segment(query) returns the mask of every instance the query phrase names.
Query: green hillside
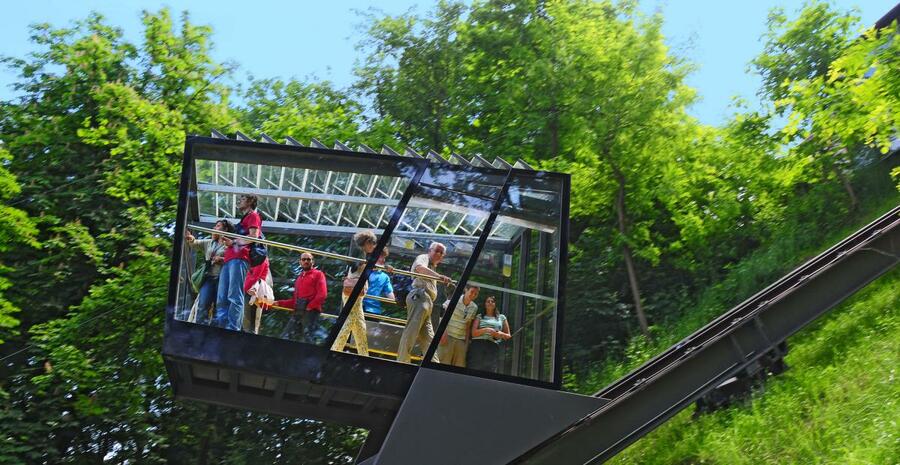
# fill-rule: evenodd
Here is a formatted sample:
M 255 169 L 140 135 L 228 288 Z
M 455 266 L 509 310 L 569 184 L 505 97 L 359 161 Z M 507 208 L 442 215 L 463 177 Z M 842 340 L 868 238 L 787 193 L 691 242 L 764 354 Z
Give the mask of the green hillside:
M 765 388 L 744 404 L 692 419 L 692 409 L 688 409 L 619 455 L 612 463 L 623 464 L 690 464 L 830 463 L 841 464 L 896 464 L 900 453 L 900 385 L 897 378 L 900 365 L 900 270 L 895 270 L 869 286 L 816 323 L 792 338 L 790 352 L 786 359 L 791 368 L 783 375 L 770 379 Z

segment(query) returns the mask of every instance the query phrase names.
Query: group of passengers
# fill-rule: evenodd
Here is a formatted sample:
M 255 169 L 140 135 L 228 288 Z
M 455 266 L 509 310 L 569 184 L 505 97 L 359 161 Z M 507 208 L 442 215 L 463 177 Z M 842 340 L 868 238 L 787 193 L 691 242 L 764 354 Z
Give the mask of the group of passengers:
M 291 299 L 272 300 L 272 280 L 267 257 L 251 267 L 251 241 L 214 234 L 210 239 L 197 239 L 186 230 L 185 237 L 188 245 L 203 252 L 206 267 L 189 320 L 228 329 L 258 332 L 262 310 L 275 306 L 293 310 L 281 334 L 282 338 L 294 338 L 301 327 L 303 340 L 314 343 L 319 326 L 319 319 L 327 294 L 326 275 L 317 268 L 312 253 L 302 253 L 299 260 L 300 268 Z M 477 285 L 467 285 L 432 360 L 436 362 L 494 372 L 499 370 L 500 342 L 509 339 L 511 335 L 505 316 L 498 311 L 495 298 L 489 295 L 484 301 L 484 309 L 480 314 L 476 302 L 479 292 Z M 412 349 L 417 343 L 424 353 L 435 336 L 430 316 L 437 296 L 437 283 L 450 284 L 450 278 L 437 272 L 437 267 L 443 260 L 447 248 L 439 242 L 432 242 L 427 253 L 417 256 L 409 270 L 417 275 L 406 298 L 407 320 L 400 339 L 397 361 L 410 362 Z M 357 353 L 368 356 L 365 313 L 381 313 L 381 301 L 369 298 L 357 298 L 331 349 L 337 351 L 343 351 L 352 333 Z M 257 196 L 241 195 L 237 205 L 243 215 L 235 226 L 223 219 L 215 223 L 214 230 L 258 238 L 262 237 L 261 218 L 256 210 Z M 389 274 L 394 268 L 385 264 L 389 248 L 384 247 L 376 263 L 382 266 L 370 272 L 361 294 L 395 299 Z M 342 284 L 342 304 L 345 305 L 364 270 L 365 262 L 350 268 Z M 364 230 L 353 235 L 353 242 L 368 258 L 376 248 L 377 238 L 372 231 Z M 443 305 L 445 312 L 450 304 L 447 300 Z M 245 309 L 245 302 L 256 303 Z

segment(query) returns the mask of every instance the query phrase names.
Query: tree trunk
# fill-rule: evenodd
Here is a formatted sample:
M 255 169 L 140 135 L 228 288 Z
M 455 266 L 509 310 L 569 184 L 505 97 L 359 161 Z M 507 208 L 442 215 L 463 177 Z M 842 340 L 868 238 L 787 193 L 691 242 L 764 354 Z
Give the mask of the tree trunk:
M 857 210 L 859 202 L 852 185 L 847 175 L 842 171 L 840 167 L 835 166 L 834 168 L 835 172 L 843 186 L 849 197 L 851 202 L 850 211 L 854 212 Z
M 623 243 L 622 250 L 625 261 L 632 296 L 636 314 L 642 334 L 649 338 L 650 336 L 648 322 L 642 305 L 639 284 L 633 258 L 632 252 L 627 243 Z M 616 203 L 615 202 L 618 221 L 618 230 L 623 238 L 627 237 L 628 229 L 628 224 L 626 219 L 625 204 L 625 178 L 617 169 L 615 173 L 618 184 Z
M 209 459 L 210 443 L 215 440 L 217 435 L 218 423 L 218 408 L 212 405 L 208 405 L 206 411 L 206 432 L 200 442 L 198 454 L 198 465 L 208 465 Z

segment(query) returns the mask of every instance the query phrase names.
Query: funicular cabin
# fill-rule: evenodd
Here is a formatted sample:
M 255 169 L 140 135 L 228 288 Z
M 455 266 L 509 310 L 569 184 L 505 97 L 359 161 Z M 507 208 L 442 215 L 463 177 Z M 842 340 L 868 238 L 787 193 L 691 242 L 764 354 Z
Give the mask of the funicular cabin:
M 289 416 L 303 417 L 363 427 L 372 430 L 361 460 L 378 451 L 416 378 L 425 370 L 448 379 L 528 387 L 528 392 L 558 390 L 561 383 L 560 346 L 568 225 L 569 175 L 536 171 L 520 161 L 511 164 L 499 157 L 490 162 L 481 157 L 420 155 L 408 149 L 403 155 L 386 147 L 379 153 L 361 144 L 355 151 L 339 142 L 331 149 L 315 140 L 306 146 L 289 137 L 283 145 L 264 135 L 256 142 L 239 133 L 233 139 L 214 131 L 212 137 L 189 137 L 186 142 L 167 311 L 163 355 L 176 397 Z M 242 197 L 255 197 L 263 236 L 255 239 L 240 232 L 218 232 L 225 239 L 265 244 L 275 299 L 290 299 L 301 266 L 301 253 L 309 253 L 324 274 L 327 291 L 317 329 L 310 333 L 284 331 L 295 309 L 282 305 L 264 310 L 246 303 L 240 328 L 218 327 L 214 308 L 197 308 L 197 293 L 191 285 L 192 276 L 205 259 L 186 238 L 209 239 L 217 220 L 241 221 Z M 433 359 L 468 284 L 480 289 L 474 301 L 481 313 L 489 296 L 508 322 L 509 340 L 499 337 L 499 362 L 494 370 L 476 370 Z M 400 342 L 408 317 L 405 299 L 412 280 L 434 283 L 437 293 L 429 320 L 436 334 L 429 345 L 415 344 L 410 362 L 397 361 Z M 395 296 L 365 294 L 381 305 L 381 313 L 364 313 L 368 356 L 359 355 L 361 342 L 352 337 L 344 347 L 334 345 L 340 329 L 354 321 L 353 304 L 367 292 L 367 277 L 386 268 Z M 429 252 L 432 243 L 444 244 L 444 258 L 433 271 L 448 277 L 450 282 L 410 271 L 415 259 Z M 361 231 L 371 231 L 377 239 L 374 250 L 364 251 L 351 238 Z M 346 277 L 353 270 L 361 270 L 361 278 L 345 291 Z M 384 248 L 389 250 L 384 267 L 376 262 Z M 444 407 L 456 408 L 448 398 Z

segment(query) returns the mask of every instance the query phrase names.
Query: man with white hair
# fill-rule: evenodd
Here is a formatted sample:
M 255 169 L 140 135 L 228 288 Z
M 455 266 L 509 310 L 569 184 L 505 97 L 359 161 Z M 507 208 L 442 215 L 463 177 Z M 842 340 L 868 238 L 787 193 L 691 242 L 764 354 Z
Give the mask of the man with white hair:
M 422 351 L 426 351 L 434 336 L 434 332 L 431 320 L 431 314 L 434 302 L 437 297 L 437 287 L 436 282 L 440 281 L 445 284 L 449 284 L 450 278 L 435 271 L 443 259 L 446 252 L 446 246 L 438 242 L 432 242 L 427 253 L 419 255 L 415 260 L 410 271 L 435 278 L 429 279 L 422 277 L 416 277 L 412 284 L 412 290 L 406 298 L 407 308 L 407 322 L 400 339 L 397 361 L 409 363 L 411 358 L 410 352 L 417 341 Z M 438 358 L 435 354 L 432 361 L 439 362 Z

